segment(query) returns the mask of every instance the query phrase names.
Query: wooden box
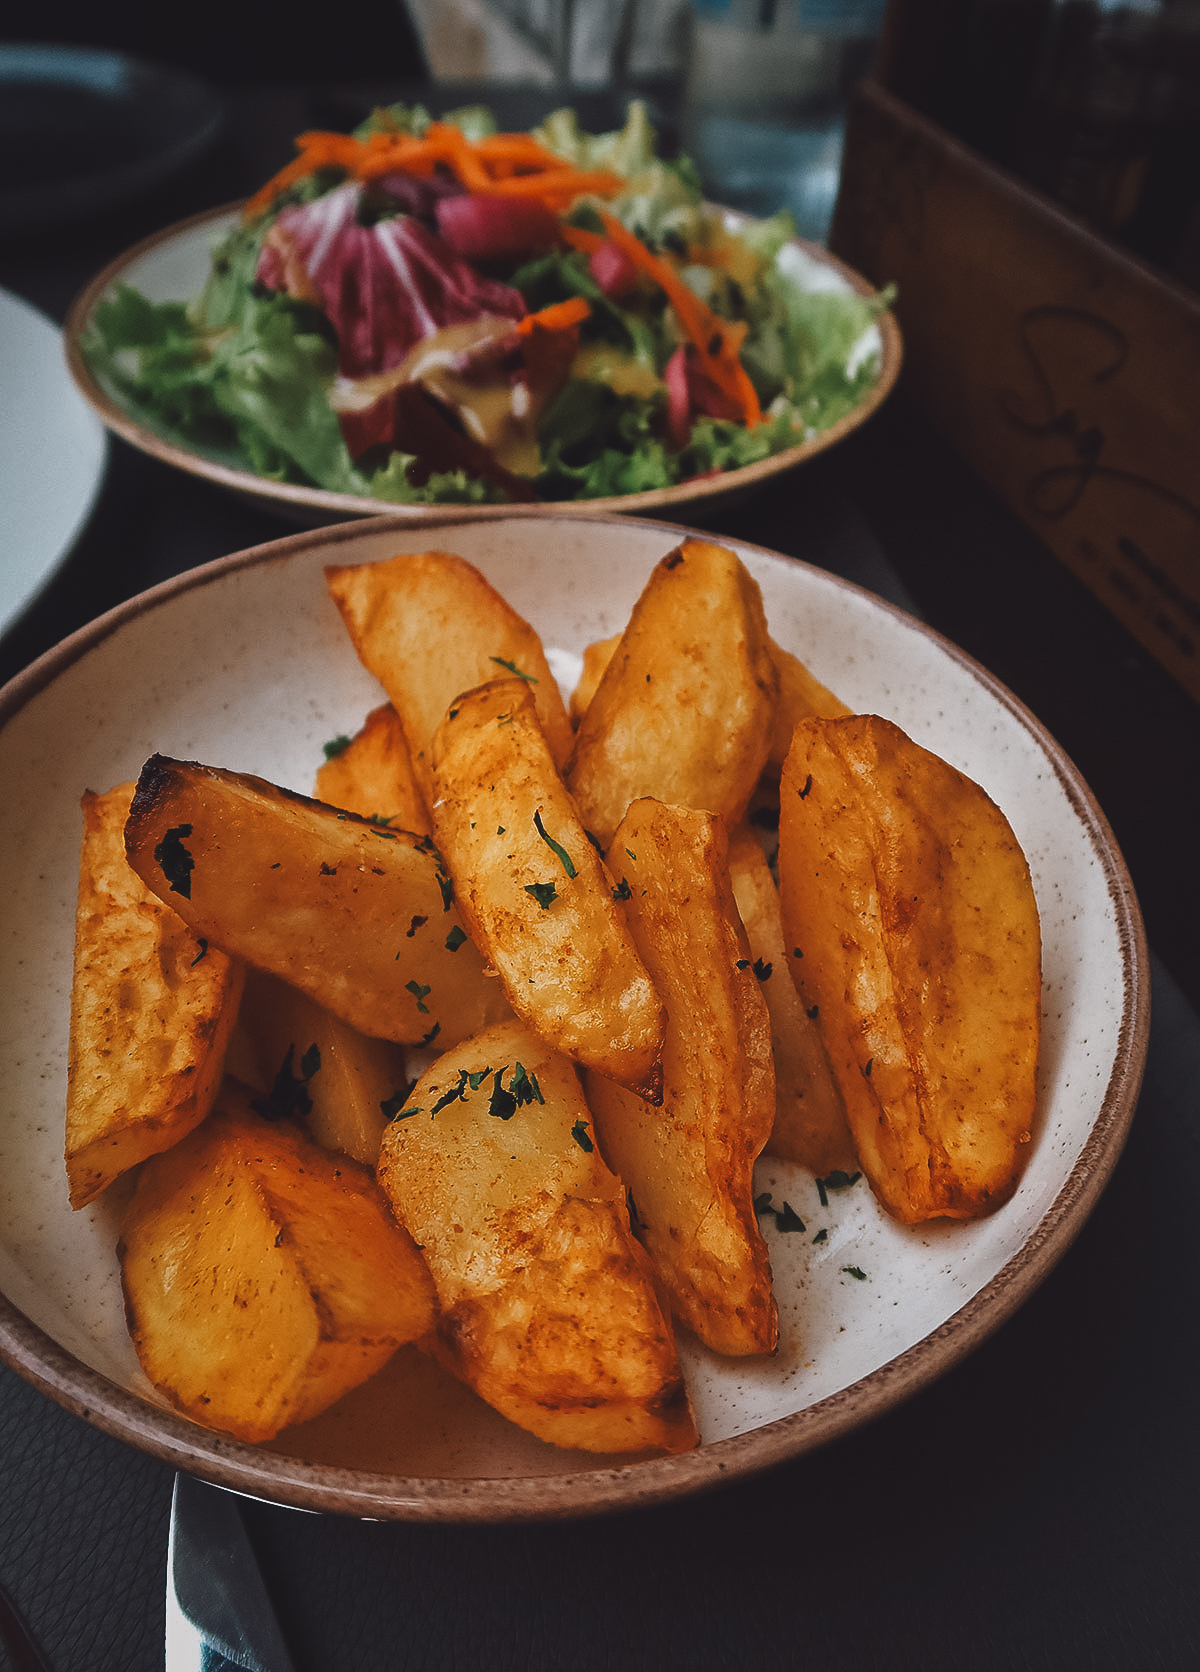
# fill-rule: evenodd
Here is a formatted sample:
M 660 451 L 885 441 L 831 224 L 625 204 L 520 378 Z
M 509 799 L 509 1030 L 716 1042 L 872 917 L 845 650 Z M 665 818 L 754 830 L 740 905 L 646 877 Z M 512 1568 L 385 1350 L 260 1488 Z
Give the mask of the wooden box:
M 1192 694 L 1200 699 L 1200 297 L 1126 255 L 873 83 L 861 84 L 847 126 L 841 189 L 830 239 L 834 251 L 877 284 L 897 283 L 896 311 L 905 339 L 904 388 L 973 468 Z

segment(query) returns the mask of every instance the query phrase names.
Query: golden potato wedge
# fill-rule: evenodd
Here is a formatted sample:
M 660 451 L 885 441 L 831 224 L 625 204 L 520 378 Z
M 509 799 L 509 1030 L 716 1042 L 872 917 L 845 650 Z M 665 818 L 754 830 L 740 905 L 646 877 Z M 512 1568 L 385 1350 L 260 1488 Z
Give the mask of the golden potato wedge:
M 753 1208 L 753 1164 L 770 1135 L 776 1105 L 769 1015 L 730 886 L 725 825 L 710 814 L 642 799 L 632 804 L 609 851 L 622 862 L 626 912 L 639 951 L 663 997 L 668 1016 L 664 1055 L 664 1094 L 660 1110 L 597 1075 L 588 1075 L 587 1091 L 604 1157 L 630 1189 L 636 1230 L 647 1248 L 677 1317 L 714 1350 L 730 1355 L 770 1352 L 777 1343 L 777 1318 L 768 1253 Z
M 122 1221 L 119 1251 L 127 1312 L 138 1357 L 151 1383 L 196 1421 L 254 1443 L 271 1438 L 282 1428 L 312 1417 L 378 1370 L 401 1344 L 424 1336 L 434 1325 L 435 1301 L 429 1271 L 367 1169 L 328 1153 L 286 1123 L 271 1125 L 248 1108 L 249 1093 L 229 1080 L 208 1120 L 174 1149 L 145 1163 Z
M 508 672 L 524 678 L 531 686 L 548 744 L 558 766 L 566 760 L 574 738 L 566 708 L 536 632 L 468 561 L 452 554 L 433 550 L 370 564 L 327 567 L 325 578 L 361 661 L 379 680 L 399 715 L 418 780 L 428 800 L 430 789 L 427 752 L 433 736 L 453 700 L 462 692 Z
M 212 943 L 293 984 L 362 1033 L 407 1044 L 454 1043 L 509 1012 L 499 983 L 489 977 L 454 908 L 452 882 L 430 837 L 379 826 L 247 775 L 155 755 L 144 765 L 126 827 L 126 850 L 131 864 L 148 886 Z
M 134 785 L 128 782 L 104 794 L 85 793 L 68 1048 L 65 1162 L 72 1206 L 81 1209 L 130 1167 L 176 1143 L 205 1117 L 219 1089 L 227 1043 L 236 1017 L 243 978 L 243 964 L 209 945 L 148 890 L 126 861 L 123 834 Z
M 542 732 L 534 698 L 526 682 L 511 678 L 493 681 L 457 698 L 434 738 L 431 751 L 435 787 L 434 832 L 452 877 L 462 917 L 500 975 L 514 1012 L 564 1054 L 654 1098 L 660 1085 L 663 1007 L 613 900 L 613 882 L 581 825 L 573 802 L 563 785 Z
M 580 723 L 564 779 L 576 799 L 584 825 L 606 849 L 630 802 L 644 796 L 715 812 L 733 823 L 742 815 L 766 761 L 772 731 L 778 683 L 758 586 L 733 552 L 699 539 L 687 539 L 655 567 Z
M 770 1018 L 776 1094 L 774 1122 L 766 1151 L 804 1165 L 820 1178 L 836 1170 L 851 1171 L 856 1165 L 856 1154 L 840 1090 L 832 1072 L 816 1018 L 805 1009 L 789 974 L 783 934 L 779 894 L 758 838 L 741 826 L 729 835 L 729 868 L 733 891 Z
M 789 748 L 794 727 L 802 719 L 817 717 L 837 718 L 848 715 L 851 711 L 838 697 L 816 679 L 801 660 L 772 641 L 771 647 L 773 659 L 779 675 L 779 690 L 767 763 L 777 774 L 781 769 Z
M 340 748 L 331 749 L 316 775 L 314 795 L 318 799 L 340 809 L 351 811 L 373 821 L 381 821 L 423 835 L 431 826 L 423 794 L 417 784 L 402 727 L 392 704 L 382 704 L 370 712 L 360 730 Z
M 506 1417 L 552 1444 L 598 1452 L 689 1449 L 697 1439 L 669 1320 L 658 1299 L 648 1261 L 631 1233 L 622 1188 L 604 1164 L 591 1136 L 591 1118 L 571 1063 L 520 1023 L 496 1027 L 448 1052 L 422 1077 L 384 1137 L 377 1175 L 397 1214 L 424 1249 L 440 1301 L 439 1358 Z
M 1035 1110 L 1041 1003 L 1040 925 L 1028 865 L 1005 816 L 978 785 L 882 718 L 859 716 L 835 720 L 808 720 L 797 726 L 781 780 L 780 866 L 783 917 L 790 967 L 806 1007 L 817 1007 L 822 1035 L 843 1094 L 862 1169 L 887 1212 L 908 1225 L 934 1217 L 969 1218 L 987 1213 L 1009 1197 L 1018 1180 Z
M 815 716 L 840 717 L 852 711 L 816 678 L 799 659 L 770 639 L 768 648 L 780 679 L 767 762 L 776 774 L 781 770 L 795 725 L 800 719 Z M 572 723 L 578 727 L 621 640 L 621 633 L 587 646 L 583 654 L 583 668 L 568 705 Z
M 578 726 L 587 710 L 603 675 L 621 640 L 621 632 L 609 638 L 589 644 L 583 652 L 581 674 L 571 694 L 568 706 L 568 711 L 573 725 Z
M 226 1058 L 226 1070 L 256 1093 L 255 1110 L 272 1119 L 289 1118 L 301 1123 L 307 1134 L 326 1149 L 337 1150 L 373 1168 L 390 1115 L 408 1091 L 405 1052 L 399 1044 L 361 1034 L 298 989 L 262 971 L 250 969 L 247 977 L 237 1024 Z

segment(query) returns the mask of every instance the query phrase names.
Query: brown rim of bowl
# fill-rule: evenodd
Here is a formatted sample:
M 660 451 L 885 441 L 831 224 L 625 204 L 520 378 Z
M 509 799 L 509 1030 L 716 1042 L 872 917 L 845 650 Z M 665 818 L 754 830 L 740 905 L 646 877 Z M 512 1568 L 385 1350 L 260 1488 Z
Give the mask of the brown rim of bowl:
M 895 606 L 874 597 L 873 603 L 935 642 L 982 685 L 1037 740 L 1086 832 L 1106 880 L 1122 955 L 1123 999 L 1114 1064 L 1097 1117 L 1064 1185 L 1023 1246 L 963 1307 L 895 1359 L 802 1411 L 690 1452 L 556 1475 L 504 1478 L 407 1477 L 304 1463 L 216 1433 L 127 1391 L 81 1363 L 0 1295 L 0 1359 L 69 1412 L 169 1465 L 253 1497 L 300 1509 L 372 1519 L 466 1523 L 564 1519 L 647 1506 L 753 1476 L 841 1437 L 921 1390 L 961 1360 L 1016 1312 L 1068 1249 L 1102 1192 L 1122 1150 L 1135 1109 L 1148 1041 L 1150 1013 L 1149 953 L 1135 890 L 1109 825 L 1072 761 L 1014 694 L 955 644 Z M 371 532 L 406 531 L 408 519 L 384 518 L 297 533 L 187 571 L 125 602 L 73 634 L 22 672 L 0 692 L 0 727 L 58 675 L 120 627 L 193 588 L 209 584 L 236 570 L 288 559 L 313 544 L 337 545 Z M 742 552 L 812 567 L 750 543 L 732 542 Z M 681 525 L 657 523 L 670 542 L 690 533 Z M 824 581 L 855 594 L 863 589 L 820 570 Z M 463 520 L 445 511 L 431 521 L 447 527 Z M 633 519 L 603 518 L 616 529 Z
M 903 354 L 901 332 L 890 310 L 877 316 L 883 344 L 878 378 L 870 391 L 851 412 L 809 440 L 763 460 L 721 474 L 635 494 L 591 500 L 548 503 L 542 508 L 526 505 L 406 506 L 325 489 L 275 481 L 203 456 L 162 437 L 125 411 L 97 381 L 81 349 L 81 338 L 98 301 L 135 261 L 176 238 L 237 214 L 241 203 L 232 203 L 190 217 L 146 238 L 108 264 L 73 301 L 63 329 L 67 363 L 74 382 L 108 428 L 147 455 L 239 494 L 268 499 L 298 510 L 319 512 L 332 518 L 390 515 L 423 522 L 433 513 L 452 509 L 459 520 L 485 520 L 496 516 L 634 514 L 661 511 L 744 492 L 828 449 L 865 422 L 889 394 L 899 375 Z M 866 279 L 822 247 L 799 238 L 792 241 L 819 263 L 837 272 L 858 294 L 870 297 L 878 293 Z M 721 208 L 720 212 L 746 222 L 752 218 Z

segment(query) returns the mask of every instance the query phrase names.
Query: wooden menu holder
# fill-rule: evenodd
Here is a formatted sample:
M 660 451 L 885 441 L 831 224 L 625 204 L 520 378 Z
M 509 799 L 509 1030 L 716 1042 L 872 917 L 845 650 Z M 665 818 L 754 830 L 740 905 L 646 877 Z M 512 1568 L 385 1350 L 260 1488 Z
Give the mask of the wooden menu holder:
M 971 466 L 1193 696 L 1200 699 L 1200 297 L 1116 248 L 874 83 L 865 82 L 855 94 L 847 129 L 841 188 L 830 238 L 833 251 L 879 286 L 894 281 L 899 290 L 895 310 L 905 341 L 904 389 Z

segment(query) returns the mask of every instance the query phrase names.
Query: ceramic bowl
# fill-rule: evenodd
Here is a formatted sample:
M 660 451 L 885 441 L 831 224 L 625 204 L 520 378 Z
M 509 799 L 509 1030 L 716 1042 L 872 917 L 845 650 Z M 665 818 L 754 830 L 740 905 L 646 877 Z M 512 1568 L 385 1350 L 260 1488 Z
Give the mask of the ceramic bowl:
M 905 1228 L 884 1217 L 864 1183 L 820 1199 L 813 1176 L 783 1162 L 761 1160 L 755 1186 L 794 1206 L 808 1232 L 781 1235 L 766 1221 L 782 1323 L 778 1354 L 760 1361 L 722 1360 L 685 1338 L 680 1347 L 703 1443 L 685 1456 L 607 1459 L 554 1449 L 511 1427 L 412 1349 L 327 1415 L 257 1447 L 205 1430 L 174 1412 L 144 1381 L 125 1330 L 116 1253 L 116 1207 L 103 1199 L 81 1213 L 70 1210 L 61 1154 L 80 794 L 131 778 L 154 750 L 254 773 L 307 793 L 327 739 L 355 729 L 381 692 L 358 662 L 322 580 L 324 564 L 371 561 L 434 544 L 472 560 L 538 629 L 568 684 L 582 647 L 621 628 L 650 571 L 686 531 L 651 520 L 542 515 L 517 519 L 383 519 L 298 534 L 187 573 L 100 618 L 33 665 L 0 695 L 0 889 L 4 935 L 0 947 L 0 1355 L 68 1409 L 178 1468 L 277 1503 L 379 1518 L 491 1520 L 575 1515 L 663 1500 L 758 1471 L 845 1433 L 941 1375 L 1023 1303 L 1079 1230 L 1117 1159 L 1134 1107 L 1147 1042 L 1149 977 L 1143 931 L 1131 884 L 1103 816 L 1070 760 L 1013 696 L 970 658 L 896 608 L 819 570 L 755 547 L 734 545 L 762 588 L 772 635 L 856 710 L 882 713 L 979 782 L 1007 813 L 1031 865 L 1043 927 L 1045 996 L 1039 1103 L 1027 1165 L 1015 1196 L 986 1220 Z
M 207 455 L 156 432 L 123 404 L 118 391 L 95 374 L 80 346 L 97 305 L 121 283 L 132 286 L 153 301 L 187 301 L 199 293 L 208 275 L 211 245 L 236 221 L 237 206 L 229 206 L 194 217 L 147 239 L 103 269 L 74 302 L 65 324 L 68 364 L 78 387 L 110 430 L 153 457 L 247 497 L 267 502 L 276 512 L 308 525 L 388 512 L 424 524 L 447 507 L 384 505 L 377 499 L 271 480 L 246 470 L 227 457 Z M 902 348 L 899 328 L 892 313 L 883 313 L 866 334 L 860 351 L 879 354 L 879 376 L 861 402 L 847 415 L 809 440 L 764 460 L 715 476 L 625 496 L 547 505 L 545 515 L 647 514 L 680 515 L 686 507 L 742 496 L 841 441 L 868 419 L 890 392 L 900 371 Z M 806 289 L 852 289 L 867 296 L 874 293 L 867 281 L 821 247 L 795 239 L 780 258 Z M 527 505 L 454 507 L 459 520 L 492 520 L 497 514 L 522 517 L 541 513 Z M 748 219 L 728 210 L 732 224 Z

